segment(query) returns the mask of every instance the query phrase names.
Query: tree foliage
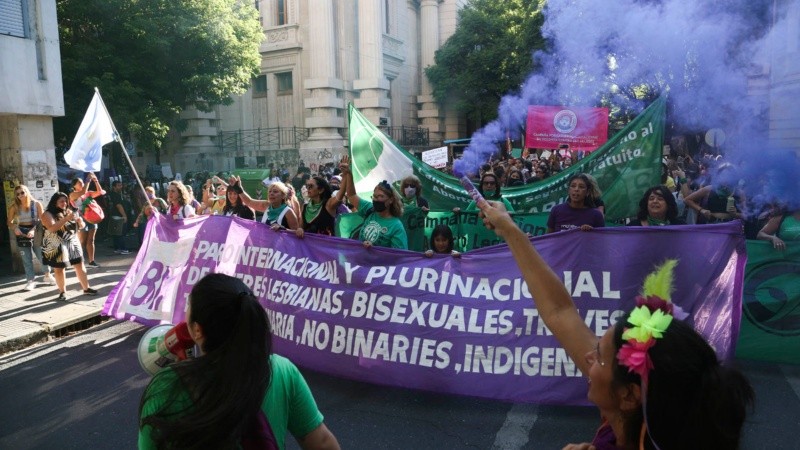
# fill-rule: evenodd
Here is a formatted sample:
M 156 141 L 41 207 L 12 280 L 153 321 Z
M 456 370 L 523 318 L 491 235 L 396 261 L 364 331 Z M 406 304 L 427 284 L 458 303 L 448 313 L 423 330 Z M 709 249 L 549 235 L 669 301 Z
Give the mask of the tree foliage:
M 454 100 L 457 109 L 477 124 L 485 123 L 497 117 L 497 108 L 501 98 L 507 93 L 519 90 L 521 84 L 533 69 L 533 52 L 546 48 L 546 42 L 541 33 L 545 0 L 474 0 L 459 12 L 459 23 L 455 32 L 435 54 L 435 65 L 426 68 L 426 73 L 433 87 L 433 94 L 438 102 L 443 103 L 448 100 Z
M 263 36 L 256 11 L 250 2 L 235 0 L 57 0 L 66 117 L 56 120 L 54 125 L 56 142 L 68 144 L 74 136 L 94 92 L 94 87 L 98 87 L 118 130 L 124 135 L 133 135 L 141 148 L 158 150 L 180 111 L 191 105 L 207 112 L 213 105 L 229 103 L 231 95 L 244 93 L 260 65 L 259 46 Z

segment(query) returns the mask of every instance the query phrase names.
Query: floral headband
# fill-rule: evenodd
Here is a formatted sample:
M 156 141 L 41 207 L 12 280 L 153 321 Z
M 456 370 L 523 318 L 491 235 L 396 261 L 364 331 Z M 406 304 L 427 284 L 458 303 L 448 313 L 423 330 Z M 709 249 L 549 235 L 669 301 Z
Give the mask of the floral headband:
M 636 297 L 636 307 L 631 311 L 627 322 L 631 327 L 625 327 L 622 337 L 625 342 L 617 353 L 617 359 L 620 364 L 626 366 L 630 372 L 639 374 L 643 384 L 647 384 L 649 373 L 654 367 L 648 351 L 662 337 L 674 318 L 682 320 L 689 316 L 680 307 L 671 303 L 670 299 L 673 286 L 673 269 L 678 264 L 678 260 L 668 260 L 645 278 L 642 294 Z

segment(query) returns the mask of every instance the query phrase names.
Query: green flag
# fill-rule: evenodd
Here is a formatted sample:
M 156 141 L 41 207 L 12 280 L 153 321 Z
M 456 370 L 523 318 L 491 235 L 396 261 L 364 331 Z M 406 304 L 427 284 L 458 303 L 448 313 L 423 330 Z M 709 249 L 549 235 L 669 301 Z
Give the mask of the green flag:
M 502 192 L 518 212 L 547 212 L 555 205 L 564 202 L 567 196 L 567 179 L 573 174 L 582 172 L 594 175 L 603 194 L 606 220 L 613 221 L 634 216 L 638 209 L 638 201 L 646 189 L 660 183 L 662 147 L 666 106 L 666 100 L 662 95 L 635 119 L 602 146 L 567 170 L 540 182 L 517 187 L 503 188 Z M 351 165 L 357 193 L 366 197 L 370 196 L 378 182 L 385 180 L 396 185 L 406 176 L 414 174 L 422 181 L 422 194 L 429 200 L 431 210 L 446 211 L 455 207 L 464 208 L 470 199 L 456 178 L 431 167 L 416 158 L 390 139 L 351 105 L 348 109 Z

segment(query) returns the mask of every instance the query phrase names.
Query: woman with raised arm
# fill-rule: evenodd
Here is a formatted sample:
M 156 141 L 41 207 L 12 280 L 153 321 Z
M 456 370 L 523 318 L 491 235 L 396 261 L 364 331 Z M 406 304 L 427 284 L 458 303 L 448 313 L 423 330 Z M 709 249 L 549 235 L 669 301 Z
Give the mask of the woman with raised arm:
M 401 197 L 386 180 L 382 181 L 375 186 L 371 201 L 360 198 L 356 192 L 353 178 L 349 164 L 349 160 L 345 158 L 340 165 L 341 172 L 349 201 L 364 219 L 358 238 L 366 248 L 377 246 L 402 249 L 408 249 L 408 243 L 407 234 L 400 218 L 403 214 L 403 207 Z
M 138 448 L 143 449 L 284 449 L 287 428 L 303 449 L 324 450 L 338 450 L 340 445 L 324 423 L 311 392 L 301 373 L 287 358 L 271 353 L 271 331 L 266 313 L 250 289 L 237 278 L 222 274 L 210 274 L 201 279 L 193 288 L 189 297 L 186 315 L 190 336 L 200 349 L 201 356 L 169 365 L 156 374 L 145 389 L 140 402 Z
M 229 187 L 234 185 L 239 187 L 240 191 L 239 196 L 243 203 L 248 207 L 260 212 L 264 213 L 260 222 L 270 226 L 273 230 L 277 230 L 281 228 L 292 230 L 296 230 L 299 225 L 298 219 L 293 209 L 289 206 L 288 201 L 289 189 L 283 182 L 277 181 L 271 182 L 268 187 L 268 191 L 267 200 L 257 200 L 252 198 L 245 192 L 239 177 L 231 177 L 229 180 Z
M 308 179 L 305 183 L 306 190 L 309 200 L 302 208 L 302 213 L 300 218 L 301 225 L 295 231 L 296 235 L 302 238 L 305 232 L 321 234 L 330 236 L 334 235 L 335 221 L 337 214 L 337 208 L 344 196 L 344 190 L 339 189 L 334 197 L 330 186 L 323 176 L 315 176 Z
M 89 175 L 89 182 L 85 183 L 81 178 L 77 178 L 73 179 L 71 184 L 72 190 L 69 195 L 70 206 L 78 212 L 81 208 L 81 204 L 87 197 L 96 198 L 105 194 L 95 174 L 90 172 Z M 84 225 L 78 234 L 79 241 L 84 249 L 87 261 L 86 266 L 96 268 L 101 267 L 95 261 L 95 239 L 97 230 L 99 224 L 94 224 L 84 221 Z M 94 190 L 89 189 L 94 184 Z
M 600 409 L 602 423 L 591 443 L 569 444 L 564 450 L 621 449 L 625 450 L 644 449 L 676 450 L 689 449 L 737 449 L 748 406 L 752 406 L 754 394 L 751 386 L 741 373 L 720 364 L 713 349 L 691 326 L 681 321 L 680 310 L 670 302 L 672 270 L 677 261 L 669 261 L 645 280 L 642 296 L 636 298 L 636 307 L 598 338 L 584 322 L 563 283 L 538 253 L 528 238 L 516 225 L 502 207 L 482 200 L 479 205 L 484 223 L 507 243 L 530 290 L 540 317 L 565 349 L 589 383 L 587 398 Z

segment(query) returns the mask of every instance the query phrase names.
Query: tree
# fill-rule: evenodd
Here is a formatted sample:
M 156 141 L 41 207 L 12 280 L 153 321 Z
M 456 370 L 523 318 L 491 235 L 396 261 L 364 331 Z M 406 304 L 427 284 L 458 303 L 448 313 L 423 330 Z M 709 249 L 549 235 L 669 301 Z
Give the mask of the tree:
M 54 120 L 55 142 L 71 142 L 97 86 L 120 133 L 136 139 L 140 148 L 158 151 L 171 127 L 176 123 L 178 113 L 190 105 L 207 112 L 215 105 L 231 103 L 230 96 L 245 92 L 260 66 L 259 46 L 263 36 L 257 13 L 251 2 L 236 0 L 57 0 L 66 117 Z
M 476 124 L 480 125 L 496 118 L 500 99 L 507 93 L 519 90 L 521 84 L 534 68 L 532 56 L 535 51 L 544 49 L 547 44 L 540 31 L 544 18 L 542 12 L 545 0 L 474 0 L 459 12 L 459 23 L 455 32 L 435 54 L 435 65 L 426 68 L 426 74 L 433 87 L 433 95 L 439 103 L 454 99 L 456 108 Z

